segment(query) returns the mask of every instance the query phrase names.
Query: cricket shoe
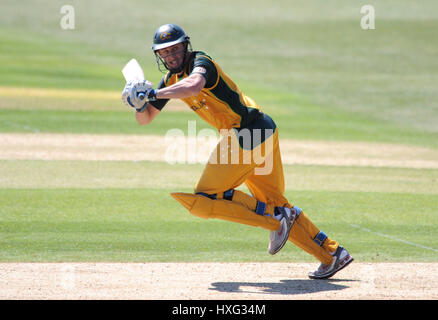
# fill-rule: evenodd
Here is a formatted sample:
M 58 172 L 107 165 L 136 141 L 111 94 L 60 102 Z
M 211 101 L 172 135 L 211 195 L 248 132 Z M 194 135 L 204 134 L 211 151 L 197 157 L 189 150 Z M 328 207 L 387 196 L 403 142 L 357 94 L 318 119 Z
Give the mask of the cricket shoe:
M 275 207 L 276 215 L 281 215 L 280 222 L 280 226 L 278 230 L 270 232 L 270 242 L 268 247 L 268 251 L 272 256 L 282 249 L 288 239 L 292 225 L 295 220 L 297 215 L 297 211 L 293 208 L 281 207 Z
M 308 276 L 312 279 L 327 279 L 331 277 L 336 273 L 341 270 L 353 261 L 353 257 L 349 254 L 347 250 L 341 246 L 338 246 L 337 250 L 333 256 L 333 262 L 329 265 L 325 264 L 321 264 L 317 270 L 309 273 Z

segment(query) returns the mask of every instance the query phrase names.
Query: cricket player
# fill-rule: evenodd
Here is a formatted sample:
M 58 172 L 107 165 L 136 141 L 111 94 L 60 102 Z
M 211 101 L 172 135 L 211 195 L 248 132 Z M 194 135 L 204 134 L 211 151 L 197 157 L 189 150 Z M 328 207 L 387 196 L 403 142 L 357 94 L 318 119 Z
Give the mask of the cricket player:
M 192 214 L 202 218 L 215 218 L 263 228 L 270 231 L 268 252 L 273 255 L 280 251 L 288 240 L 315 257 L 321 263 L 318 269 L 308 274 L 311 279 L 327 279 L 353 261 L 353 257 L 336 241 L 314 225 L 302 209 L 289 202 L 284 195 L 285 187 L 282 163 L 279 145 L 279 130 L 274 122 L 253 99 L 245 95 L 214 59 L 204 52 L 192 50 L 190 39 L 180 27 L 174 24 L 165 24 L 155 31 L 152 47 L 159 69 L 166 72 L 155 90 L 149 81 L 136 81 L 127 83 L 122 93 L 122 99 L 126 105 L 135 109 L 135 118 L 140 125 L 147 125 L 157 117 L 170 99 L 181 99 L 202 119 L 220 131 L 221 138 L 209 159 L 193 193 L 172 193 L 173 197 L 178 201 Z M 249 188 L 251 195 L 236 189 L 244 183 Z

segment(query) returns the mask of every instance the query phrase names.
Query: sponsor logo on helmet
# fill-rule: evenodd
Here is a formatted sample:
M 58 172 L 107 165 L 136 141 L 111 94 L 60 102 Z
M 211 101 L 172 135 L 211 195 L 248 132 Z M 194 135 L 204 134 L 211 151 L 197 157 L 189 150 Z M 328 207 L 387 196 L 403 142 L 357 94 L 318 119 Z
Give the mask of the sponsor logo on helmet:
M 160 34 L 160 39 L 162 40 L 166 40 L 170 38 L 171 38 L 171 33 L 169 32 L 164 32 Z

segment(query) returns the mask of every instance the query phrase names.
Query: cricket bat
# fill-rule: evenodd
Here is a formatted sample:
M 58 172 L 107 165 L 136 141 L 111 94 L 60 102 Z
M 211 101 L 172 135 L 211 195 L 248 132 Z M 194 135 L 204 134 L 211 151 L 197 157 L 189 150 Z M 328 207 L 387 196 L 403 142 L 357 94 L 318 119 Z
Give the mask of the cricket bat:
M 134 81 L 141 81 L 145 80 L 144 74 L 142 69 L 137 60 L 133 58 L 126 64 L 122 70 L 124 77 L 127 82 Z M 144 93 L 139 93 L 138 96 L 142 101 L 145 97 Z

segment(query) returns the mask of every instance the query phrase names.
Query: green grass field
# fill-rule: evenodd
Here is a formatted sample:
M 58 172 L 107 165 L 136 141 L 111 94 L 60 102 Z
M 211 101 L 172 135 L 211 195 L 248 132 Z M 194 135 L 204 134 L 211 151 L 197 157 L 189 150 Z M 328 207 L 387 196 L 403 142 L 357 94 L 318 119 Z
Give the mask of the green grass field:
M 62 2 L 48 0 L 20 2 L 5 0 L 0 9 L 0 147 L 6 134 L 42 133 L 89 134 L 163 135 L 171 128 L 187 129 L 187 121 L 197 119 L 195 113 L 166 109 L 150 126 L 137 126 L 131 111 L 121 103 L 120 94 L 125 83 L 120 70 L 132 56 L 138 59 L 147 77 L 156 84 L 161 77 L 150 49 L 153 33 L 159 25 L 170 22 L 180 24 L 191 37 L 193 49 L 207 51 L 240 86 L 243 91 L 256 100 L 277 123 L 282 139 L 384 143 L 438 149 L 438 6 L 434 0 L 423 0 L 421 6 L 412 2 L 395 0 L 371 3 L 376 9 L 376 30 L 360 29 L 361 1 L 277 1 L 273 4 L 265 1 L 185 1 L 170 0 L 163 3 L 112 0 L 103 2 L 69 1 L 75 7 L 75 30 L 63 30 L 60 26 Z M 163 162 L 27 160 L 0 157 L 0 262 L 48 261 L 53 262 L 76 261 L 280 261 L 284 262 L 315 261 L 312 257 L 290 244 L 274 257 L 267 255 L 268 233 L 264 230 L 217 220 L 204 220 L 190 215 L 169 194 L 178 191 L 192 192 L 203 165 L 171 165 Z M 358 261 L 383 262 L 413 261 L 438 262 L 438 169 L 347 166 L 285 165 L 286 195 L 290 201 L 304 209 L 317 226 L 346 246 Z M 197 130 L 209 127 L 197 120 Z

